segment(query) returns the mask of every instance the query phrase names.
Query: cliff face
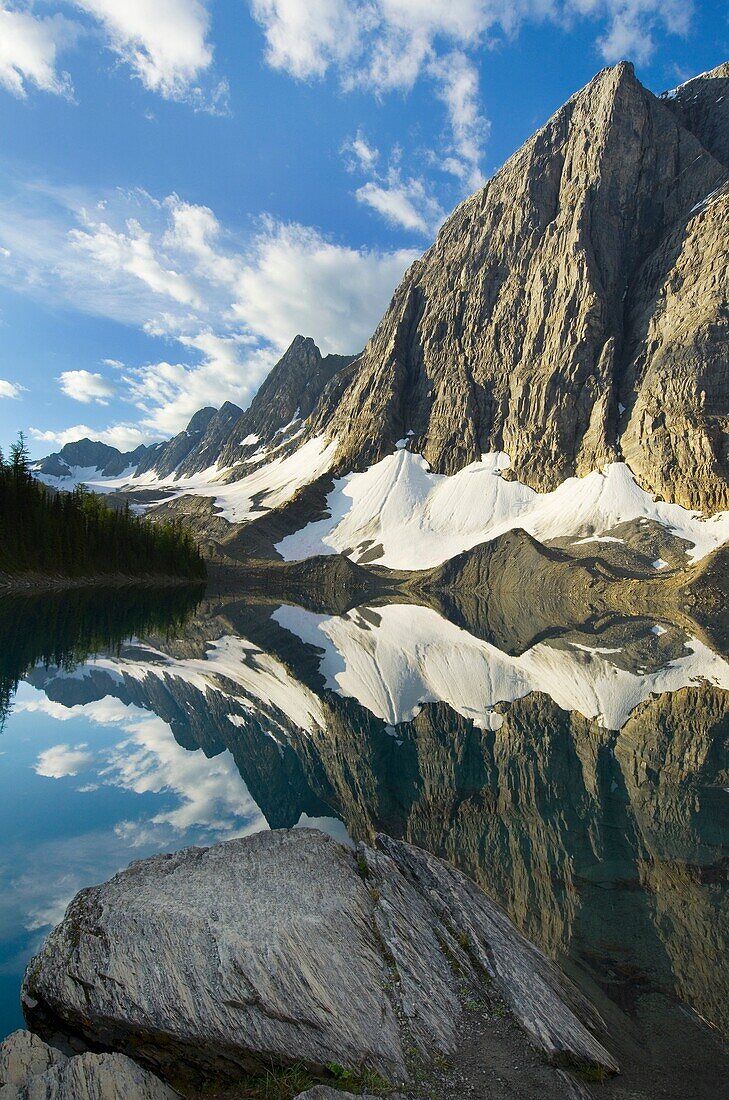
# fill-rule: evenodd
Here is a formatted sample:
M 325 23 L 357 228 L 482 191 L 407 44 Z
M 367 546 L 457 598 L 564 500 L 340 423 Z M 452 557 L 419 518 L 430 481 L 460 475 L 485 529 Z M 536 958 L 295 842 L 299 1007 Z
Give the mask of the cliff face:
M 729 223 L 724 187 L 728 170 L 686 126 L 693 121 L 715 150 L 723 148 L 723 131 L 710 125 L 708 104 L 704 113 L 660 101 L 638 83 L 631 66 L 624 63 L 602 72 L 568 102 L 479 192 L 461 205 L 443 226 L 433 247 L 408 272 L 342 394 L 338 385 L 323 400 L 314 427 L 339 440 L 338 466 L 359 468 L 389 452 L 394 441 L 412 431 L 409 447 L 423 454 L 435 470 L 452 474 L 487 451 L 506 450 L 516 476 L 539 490 L 553 489 L 567 477 L 625 457 L 650 489 L 693 506 L 714 508 L 727 500 L 718 433 L 727 409 L 726 368 L 719 355 L 728 310 L 723 248 Z

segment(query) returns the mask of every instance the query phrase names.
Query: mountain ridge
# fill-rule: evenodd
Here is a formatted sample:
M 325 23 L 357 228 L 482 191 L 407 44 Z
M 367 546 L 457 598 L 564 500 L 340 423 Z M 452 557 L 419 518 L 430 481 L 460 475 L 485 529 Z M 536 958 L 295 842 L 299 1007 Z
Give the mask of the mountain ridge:
M 706 513 L 729 508 L 728 447 L 729 374 L 725 351 L 729 320 L 725 241 L 729 232 L 729 115 L 724 91 L 729 81 L 729 62 L 658 98 L 640 84 L 629 62 L 602 70 L 525 143 L 479 191 L 462 202 L 443 224 L 433 245 L 409 268 L 365 350 L 356 356 L 323 356 L 312 339 L 296 336 L 245 412 L 228 402 L 216 412 L 202 409 L 177 438 L 144 451 L 128 490 L 154 485 L 141 504 L 175 509 L 179 495 L 214 497 L 213 510 L 234 526 L 280 506 L 317 479 L 358 475 L 401 448 L 420 454 L 433 475 L 461 475 L 485 455 L 496 460 L 495 474 L 542 493 L 624 462 L 646 494 Z M 249 502 L 239 508 L 225 503 L 238 496 Z

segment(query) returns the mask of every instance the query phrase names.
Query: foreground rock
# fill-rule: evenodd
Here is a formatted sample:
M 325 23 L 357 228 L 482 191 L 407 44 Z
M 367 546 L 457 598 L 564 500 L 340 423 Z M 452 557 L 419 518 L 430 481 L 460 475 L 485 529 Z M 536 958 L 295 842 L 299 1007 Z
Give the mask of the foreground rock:
M 70 1058 L 27 1031 L 15 1031 L 0 1044 L 0 1100 L 132 1100 L 179 1100 L 178 1094 L 122 1054 L 96 1054 L 86 1053 Z
M 413 847 L 380 835 L 376 850 L 361 846 L 356 854 L 313 829 L 265 833 L 205 849 L 192 849 L 135 863 L 107 883 L 81 892 L 26 973 L 23 1006 L 31 1026 L 43 1035 L 72 1034 L 96 1047 L 122 1051 L 182 1088 L 209 1080 L 232 1081 L 267 1066 L 301 1063 L 320 1074 L 332 1061 L 356 1074 L 375 1073 L 391 1082 L 407 1081 L 409 1057 L 420 1066 L 457 1050 L 464 991 L 493 982 L 531 1039 L 552 1062 L 614 1073 L 618 1066 L 586 1024 L 600 1027 L 595 1011 L 544 956 L 515 930 L 501 910 L 457 870 Z

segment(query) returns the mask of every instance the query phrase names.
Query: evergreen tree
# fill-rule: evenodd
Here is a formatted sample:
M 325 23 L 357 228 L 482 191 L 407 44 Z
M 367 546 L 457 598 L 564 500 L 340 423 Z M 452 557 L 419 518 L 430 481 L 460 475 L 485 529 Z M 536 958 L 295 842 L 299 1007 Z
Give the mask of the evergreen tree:
M 156 523 L 133 516 L 127 503 L 123 508 L 114 508 L 105 500 L 81 485 L 71 492 L 55 492 L 33 478 L 25 439 L 21 432 L 10 450 L 9 463 L 0 456 L 0 573 L 34 572 L 66 576 L 85 576 L 100 575 L 205 577 L 205 566 L 195 541 L 178 520 Z

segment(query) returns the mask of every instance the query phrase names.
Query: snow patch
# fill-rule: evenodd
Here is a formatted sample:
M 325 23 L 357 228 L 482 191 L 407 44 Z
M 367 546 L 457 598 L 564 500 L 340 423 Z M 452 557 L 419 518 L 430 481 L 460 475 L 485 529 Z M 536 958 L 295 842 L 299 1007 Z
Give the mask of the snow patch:
M 336 441 L 328 443 L 323 435 L 311 439 L 292 453 L 274 459 L 238 480 L 225 480 L 231 476 L 232 467 L 220 468 L 213 465 L 197 474 L 176 479 L 163 479 L 153 471 L 132 477 L 125 475 L 112 479 L 86 481 L 90 489 L 101 492 L 128 491 L 151 489 L 160 491 L 158 498 L 137 505 L 137 509 L 143 513 L 161 502 L 188 496 L 212 497 L 221 517 L 233 523 L 245 522 L 285 503 L 301 488 L 326 472 L 331 465 L 337 448 Z
M 554 491 L 542 494 L 517 481 L 507 481 L 499 475 L 510 464 L 507 454 L 490 453 L 451 476 L 433 473 L 422 456 L 404 449 L 398 449 L 365 471 L 340 477 L 326 500 L 330 517 L 314 522 L 279 542 L 276 548 L 285 560 L 298 560 L 316 555 L 346 552 L 355 562 L 373 546 L 383 547 L 376 564 L 394 568 L 417 569 L 433 567 L 470 548 L 519 527 L 543 542 L 563 536 L 602 538 L 617 525 L 631 520 L 655 521 L 692 546 L 686 553 L 693 563 L 729 539 L 729 511 L 708 518 L 677 505 L 658 501 L 637 485 L 633 475 L 625 463 L 612 463 L 581 478 L 569 478 Z

